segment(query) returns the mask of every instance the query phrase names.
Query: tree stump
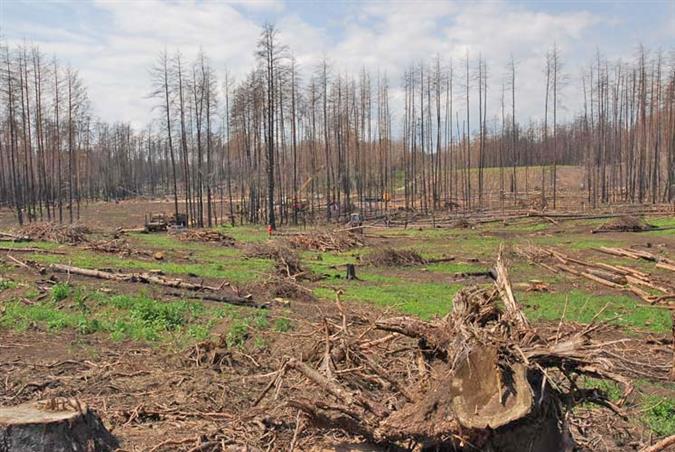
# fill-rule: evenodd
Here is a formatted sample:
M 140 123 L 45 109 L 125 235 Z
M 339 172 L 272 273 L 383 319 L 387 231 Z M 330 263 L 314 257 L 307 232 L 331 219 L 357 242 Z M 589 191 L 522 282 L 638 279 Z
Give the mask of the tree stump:
M 356 272 L 355 268 L 356 268 L 354 264 L 347 264 L 347 268 L 346 277 L 347 280 L 357 280 Z
M 54 399 L 44 402 L 28 402 L 20 405 L 7 407 L 0 407 L 0 452 L 40 452 L 45 451 L 64 452 L 110 451 L 119 446 L 117 441 L 103 425 L 99 417 L 85 405 L 73 399 Z

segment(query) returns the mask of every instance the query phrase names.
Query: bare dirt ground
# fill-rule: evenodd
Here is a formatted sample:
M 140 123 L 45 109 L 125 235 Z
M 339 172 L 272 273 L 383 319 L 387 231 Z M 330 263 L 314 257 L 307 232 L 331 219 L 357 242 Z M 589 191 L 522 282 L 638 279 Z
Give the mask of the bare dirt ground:
M 374 347 L 373 356 L 393 357 L 391 373 L 414 382 L 416 370 L 406 368 L 405 354 L 413 356 L 416 343 L 402 336 L 385 340 L 387 333 L 372 333 L 377 321 L 402 314 L 432 322 L 451 311 L 453 295 L 470 284 L 489 289 L 498 248 L 503 244 L 515 296 L 540 336 L 552 338 L 590 328 L 588 338 L 608 344 L 603 350 L 614 371 L 630 380 L 633 390 L 627 395 L 612 381 L 582 378 L 580 385 L 606 393 L 610 409 L 582 403 L 566 416 L 578 447 L 584 450 L 637 450 L 675 432 L 675 389 L 670 374 L 673 363 L 672 306 L 675 285 L 667 261 L 675 258 L 675 234 L 667 228 L 675 225 L 671 215 L 655 215 L 644 219 L 661 229 L 650 232 L 590 233 L 608 219 L 565 219 L 524 218 L 458 227 L 435 227 L 425 222 L 405 228 L 366 227 L 362 246 L 333 249 L 332 243 L 293 248 L 292 239 L 302 232 L 288 227 L 273 242 L 297 253 L 297 263 L 286 254 L 262 252 L 254 247 L 269 244 L 263 228 L 245 227 L 219 229 L 234 240 L 234 245 L 180 240 L 164 233 L 123 235 L 110 249 L 99 245 L 111 242 L 113 228 L 139 226 L 147 209 L 170 211 L 171 202 L 132 202 L 90 205 L 82 221 L 94 230 L 82 243 L 60 244 L 47 241 L 1 242 L 0 287 L 0 406 L 55 397 L 76 397 L 90 405 L 121 443 L 121 451 L 216 450 L 246 447 L 273 450 L 392 450 L 392 444 L 378 444 L 340 424 L 322 425 L 299 411 L 296 398 L 330 401 L 333 397 L 297 373 L 278 378 L 278 372 L 290 358 L 310 363 L 325 354 L 327 328 L 339 341 L 340 332 L 348 329 L 353 336 L 382 342 Z M 203 294 L 132 281 L 111 281 L 54 271 L 54 263 L 113 272 L 147 272 L 207 286 L 220 286 L 220 293 L 269 305 L 266 310 L 199 299 Z M 415 252 L 423 261 L 393 264 L 367 258 L 384 249 Z M 638 281 L 595 272 L 617 286 L 583 276 L 592 268 L 608 272 L 607 268 L 629 269 Z M 659 260 L 605 254 L 601 247 L 648 253 Z M 331 369 L 337 380 L 364 374 L 356 365 Z M 358 391 L 364 395 L 391 385 L 376 378 Z M 356 264 L 357 280 L 344 279 L 347 263 Z M 411 439 L 397 443 L 403 449 L 422 446 Z M 0 230 L 8 230 L 12 220 L 0 214 Z M 642 297 L 629 290 L 633 285 L 644 292 Z

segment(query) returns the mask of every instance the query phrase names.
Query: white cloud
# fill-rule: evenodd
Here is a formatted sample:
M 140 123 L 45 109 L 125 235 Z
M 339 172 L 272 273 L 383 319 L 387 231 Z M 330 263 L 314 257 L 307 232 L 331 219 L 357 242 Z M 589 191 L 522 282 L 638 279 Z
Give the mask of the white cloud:
M 202 48 L 220 74 L 226 67 L 240 80 L 254 63 L 254 51 L 264 17 L 274 18 L 281 32 L 280 37 L 291 49 L 305 77 L 326 55 L 335 71 L 357 75 L 362 67 L 387 72 L 392 90 L 392 111 L 403 102 L 399 77 L 408 65 L 439 55 L 446 62 L 452 58 L 456 66 L 461 66 L 466 52 L 470 52 L 473 72 L 479 52 L 487 59 L 489 75 L 489 106 L 496 109 L 507 62 L 512 52 L 518 62 L 517 85 L 517 108 L 520 118 L 542 115 L 543 107 L 545 54 L 555 41 L 560 48 L 567 72 L 575 78 L 598 42 L 590 40 L 601 38 L 592 30 L 606 19 L 582 10 L 571 12 L 545 12 L 533 4 L 516 5 L 505 1 L 476 2 L 402 1 L 357 3 L 345 5 L 338 16 L 309 22 L 301 12 L 302 4 L 277 0 L 215 2 L 194 0 L 174 2 L 156 0 L 120 1 L 98 0 L 84 7 L 94 9 L 95 23 L 61 23 L 58 27 L 44 25 L 26 15 L 18 20 L 3 20 L 3 28 L 9 27 L 12 39 L 33 38 L 47 53 L 53 53 L 77 67 L 85 81 L 95 112 L 107 121 L 130 121 L 136 127 L 142 127 L 152 119 L 152 100 L 145 98 L 151 89 L 148 70 L 165 46 L 171 53 L 179 48 L 189 62 Z M 570 86 L 565 102 L 572 107 L 580 96 Z M 63 6 L 78 9 L 78 4 L 71 3 Z

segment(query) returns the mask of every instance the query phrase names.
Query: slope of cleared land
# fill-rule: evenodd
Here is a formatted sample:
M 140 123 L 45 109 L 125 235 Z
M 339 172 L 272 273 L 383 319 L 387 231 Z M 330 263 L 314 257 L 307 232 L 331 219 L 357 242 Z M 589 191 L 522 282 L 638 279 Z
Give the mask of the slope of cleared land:
M 338 331 L 341 323 L 366 338 L 369 322 L 402 315 L 433 322 L 451 312 L 453 296 L 466 287 L 492 288 L 495 259 L 502 245 L 514 293 L 531 323 L 551 337 L 590 326 L 592 338 L 608 343 L 613 370 L 629 379 L 634 389 L 629 395 L 610 380 L 583 377 L 577 384 L 602 391 L 622 415 L 586 403 L 573 409 L 569 421 L 576 441 L 584 449 L 635 450 L 675 432 L 675 385 L 670 378 L 672 362 L 672 307 L 675 303 L 675 271 L 668 264 L 675 256 L 674 217 L 665 215 L 644 218 L 656 231 L 591 233 L 608 218 L 574 220 L 536 217 L 479 223 L 470 219 L 452 227 L 436 227 L 424 222 L 404 228 L 366 227 L 364 233 L 337 240 L 331 231 L 286 228 L 270 240 L 262 227 L 217 228 L 235 241 L 211 242 L 184 239 L 173 235 L 132 233 L 113 238 L 112 230 L 95 223 L 83 240 L 70 245 L 50 241 L 0 242 L 0 367 L 5 380 L 0 385 L 0 405 L 54 397 L 78 397 L 97 411 L 125 450 L 220 450 L 221 445 L 240 444 L 284 450 L 361 443 L 364 437 L 345 433 L 349 429 L 314 425 L 285 403 L 291 395 L 321 398 L 321 390 L 294 375 L 276 382 L 277 372 L 289 358 L 308 359 L 323 345 L 324 327 Z M 62 265 L 136 277 L 123 280 L 104 280 L 57 269 Z M 141 280 L 153 275 L 165 282 L 181 280 L 214 289 L 194 291 Z M 345 279 L 347 264 L 355 264 L 357 280 Z M 381 354 L 396 353 L 398 341 L 381 349 Z M 239 304 L 203 299 L 215 294 Z M 626 255 L 609 254 L 601 249 L 628 250 Z

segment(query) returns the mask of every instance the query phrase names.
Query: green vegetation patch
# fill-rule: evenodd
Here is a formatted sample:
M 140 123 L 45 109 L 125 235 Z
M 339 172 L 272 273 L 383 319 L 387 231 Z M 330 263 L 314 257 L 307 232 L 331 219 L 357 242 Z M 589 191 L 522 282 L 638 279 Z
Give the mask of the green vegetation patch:
M 666 397 L 651 395 L 643 397 L 642 403 L 643 409 L 643 415 L 642 420 L 653 432 L 659 436 L 669 436 L 675 434 L 675 398 L 671 397 Z
M 243 283 L 253 281 L 262 273 L 269 271 L 272 267 L 271 261 L 263 259 L 247 258 L 240 258 L 202 259 L 201 263 L 164 262 L 148 261 L 122 258 L 112 255 L 105 255 L 87 251 L 77 250 L 70 254 L 67 259 L 70 265 L 86 268 L 114 268 L 141 271 L 160 270 L 167 274 L 194 276 L 198 277 L 224 279 L 234 283 Z M 44 255 L 33 254 L 30 259 L 46 264 L 60 263 L 64 261 L 64 256 Z
M 390 307 L 398 311 L 425 319 L 444 315 L 451 310 L 453 297 L 462 286 L 459 284 L 425 283 L 401 282 L 376 283 L 365 281 L 341 284 L 340 286 L 345 292 L 342 298 L 347 301 L 371 303 L 383 307 Z M 335 300 L 335 291 L 331 288 L 321 287 L 314 290 L 316 296 L 328 300 Z
M 184 341 L 190 339 L 203 339 L 216 321 L 226 314 L 197 302 L 182 301 L 161 302 L 143 295 L 118 295 L 112 296 L 97 292 L 86 295 L 79 291 L 75 291 L 73 304 L 65 306 L 62 299 L 58 300 L 53 296 L 47 301 L 27 304 L 21 301 L 12 301 L 5 303 L 5 311 L 0 318 L 0 328 L 23 330 L 34 328 L 44 330 L 59 331 L 65 329 L 73 329 L 82 334 L 91 334 L 99 332 L 109 333 L 113 340 L 129 339 L 152 342 L 174 339 Z M 68 295 L 72 292 L 69 286 Z
M 540 320 L 557 321 L 562 317 L 567 299 L 567 309 L 565 320 L 588 324 L 603 307 L 608 306 L 596 320 L 601 321 L 609 321 L 625 327 L 629 327 L 661 333 L 669 332 L 671 328 L 671 318 L 668 310 L 649 306 L 629 296 L 623 295 L 593 295 L 577 290 L 572 290 L 568 292 L 550 293 L 528 292 L 516 294 L 524 306 L 527 315 L 532 321 Z

